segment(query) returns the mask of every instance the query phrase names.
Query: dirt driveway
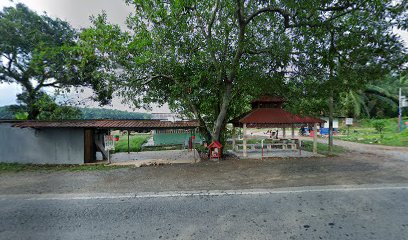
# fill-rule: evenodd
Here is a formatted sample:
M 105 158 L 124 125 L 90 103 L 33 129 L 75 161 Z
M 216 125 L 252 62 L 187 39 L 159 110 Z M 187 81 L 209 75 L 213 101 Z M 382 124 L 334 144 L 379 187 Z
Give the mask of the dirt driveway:
M 346 141 L 339 140 L 334 138 L 334 144 L 345 148 L 350 150 L 362 153 L 373 154 L 379 156 L 391 158 L 393 160 L 408 161 L 408 147 L 400 147 L 388 146 L 372 144 L 365 144 Z M 319 138 L 317 142 L 323 143 L 327 143 L 328 139 L 326 138 Z M 300 139 L 306 140 L 306 139 L 310 141 L 310 138 L 303 137 Z
M 9 173 L 0 173 L 0 194 L 45 193 L 94 193 L 115 192 L 119 193 L 138 192 L 150 192 L 188 190 L 224 190 L 308 186 L 331 185 L 344 185 L 382 183 L 408 183 L 408 165 L 406 160 L 393 158 L 383 155 L 378 155 L 371 153 L 352 151 L 336 157 L 305 158 L 289 159 L 243 160 L 229 159 L 218 163 L 206 161 L 195 164 L 185 164 L 135 168 L 127 168 L 111 170 L 73 172 L 63 171 L 44 171 Z

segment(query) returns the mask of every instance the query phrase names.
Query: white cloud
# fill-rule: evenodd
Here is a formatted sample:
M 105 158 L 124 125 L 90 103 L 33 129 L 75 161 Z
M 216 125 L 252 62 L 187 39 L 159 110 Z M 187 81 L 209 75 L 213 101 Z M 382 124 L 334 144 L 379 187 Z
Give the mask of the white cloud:
M 18 84 L 12 83 L 10 84 L 0 84 L 0 106 L 8 105 L 17 103 L 16 102 L 16 95 L 22 92 L 21 88 Z

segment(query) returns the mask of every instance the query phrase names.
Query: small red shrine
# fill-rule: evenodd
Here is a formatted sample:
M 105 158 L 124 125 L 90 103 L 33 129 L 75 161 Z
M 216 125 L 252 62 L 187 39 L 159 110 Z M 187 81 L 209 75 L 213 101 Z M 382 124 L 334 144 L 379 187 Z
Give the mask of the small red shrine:
M 207 148 L 209 149 L 210 153 L 210 158 L 218 158 L 218 160 L 220 159 L 222 150 L 222 144 L 218 141 L 213 141 Z

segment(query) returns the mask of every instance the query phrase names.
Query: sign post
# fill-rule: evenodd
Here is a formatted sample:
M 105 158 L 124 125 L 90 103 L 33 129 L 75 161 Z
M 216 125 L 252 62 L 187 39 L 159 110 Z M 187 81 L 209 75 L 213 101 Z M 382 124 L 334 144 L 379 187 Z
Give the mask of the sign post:
M 399 101 L 398 122 L 399 132 L 402 132 L 404 129 L 402 116 L 403 110 L 404 107 L 408 107 L 408 99 L 407 97 L 402 95 L 402 90 L 400 87 L 399 92 Z
M 114 144 L 115 140 L 114 142 L 114 137 L 111 135 L 104 135 L 104 143 L 105 149 L 108 153 L 108 163 L 111 163 L 110 158 L 110 150 L 114 150 L 115 148 Z
M 347 136 L 349 136 L 350 128 L 351 125 L 352 127 L 353 123 L 353 118 L 346 118 L 346 122 L 345 123 L 347 126 L 348 127 Z

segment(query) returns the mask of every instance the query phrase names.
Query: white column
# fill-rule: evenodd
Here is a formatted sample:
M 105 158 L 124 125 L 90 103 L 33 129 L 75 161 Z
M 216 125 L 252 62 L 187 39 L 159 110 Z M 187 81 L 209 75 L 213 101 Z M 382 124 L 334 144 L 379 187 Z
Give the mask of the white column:
M 314 129 L 313 144 L 313 153 L 315 153 L 316 155 L 317 151 L 317 123 L 314 123 Z
M 247 157 L 247 143 L 246 139 L 247 129 L 245 122 L 243 125 L 243 157 Z
M 292 125 L 292 128 L 291 131 L 292 129 L 291 136 L 292 139 L 295 138 L 295 132 L 294 125 Z

